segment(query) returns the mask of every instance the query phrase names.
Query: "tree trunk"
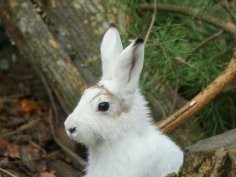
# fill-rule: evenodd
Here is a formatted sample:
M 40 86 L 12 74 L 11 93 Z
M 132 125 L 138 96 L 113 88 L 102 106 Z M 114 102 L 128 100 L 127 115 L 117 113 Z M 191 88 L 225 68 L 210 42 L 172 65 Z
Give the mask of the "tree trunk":
M 37 13 L 32 3 L 28 0 L 22 1 L 12 0 L 10 1 L 6 0 L 2 0 L 0 3 L 0 13 L 2 21 L 8 32 L 10 36 L 15 42 L 17 47 L 23 56 L 25 56 L 30 60 L 32 64 L 38 71 L 42 72 L 49 82 L 52 89 L 55 93 L 57 97 L 66 111 L 70 112 L 78 100 L 81 90 L 86 87 L 86 83 L 77 69 L 72 63 L 69 55 L 65 51 L 62 46 L 54 36 L 50 33 L 49 29 Z
M 236 129 L 227 132 L 207 139 L 202 140 L 193 145 L 186 148 L 185 159 L 181 172 L 179 176 L 184 177 L 235 177 L 236 175 Z

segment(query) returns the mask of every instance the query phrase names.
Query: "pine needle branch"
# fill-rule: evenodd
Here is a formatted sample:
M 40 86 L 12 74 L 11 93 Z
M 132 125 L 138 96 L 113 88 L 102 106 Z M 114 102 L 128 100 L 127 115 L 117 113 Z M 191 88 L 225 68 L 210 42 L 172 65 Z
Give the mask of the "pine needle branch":
M 158 3 L 157 2 L 156 7 L 157 11 L 161 11 L 177 13 L 193 17 L 195 19 L 201 20 L 206 22 L 219 28 L 230 34 L 236 35 L 236 25 L 230 21 L 226 21 L 216 17 L 213 17 L 203 12 L 200 12 L 190 7 L 174 5 Z M 141 11 L 147 11 L 154 10 L 154 5 L 152 4 L 140 4 L 137 8 Z
M 236 18 L 231 10 L 228 6 L 227 4 L 221 4 L 221 5 L 229 15 L 233 23 L 236 25 Z M 226 2 L 227 2 L 227 1 L 226 0 Z
M 204 47 L 205 45 L 219 37 L 223 32 L 223 30 L 221 30 L 217 32 L 201 41 L 196 47 L 186 58 L 187 59 L 196 52 L 200 49 Z
M 236 48 L 233 55 L 233 56 L 226 69 L 213 81 L 203 90 L 196 96 L 190 101 L 176 112 L 165 119 L 159 123 L 158 122 L 158 126 L 163 132 L 168 133 L 172 131 L 178 127 L 200 110 L 207 104 L 211 101 L 218 95 L 221 93 L 226 86 L 232 82 L 232 81 L 236 76 Z

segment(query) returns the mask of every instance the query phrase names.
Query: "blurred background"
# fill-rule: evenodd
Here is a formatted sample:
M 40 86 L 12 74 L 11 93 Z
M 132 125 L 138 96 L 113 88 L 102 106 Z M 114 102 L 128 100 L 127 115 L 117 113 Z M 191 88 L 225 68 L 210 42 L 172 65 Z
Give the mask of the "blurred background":
M 229 0 L 178 0 L 123 0 L 119 1 L 109 0 L 22 0 L 0 0 L 0 168 L 0 176 L 39 176 L 43 177 L 66 176 L 79 176 L 84 173 L 82 169 L 86 158 L 86 148 L 81 145 L 76 145 L 68 139 L 64 132 L 63 123 L 68 113 L 72 111 L 78 101 L 83 89 L 95 83 L 100 78 L 101 70 L 100 54 L 99 50 L 102 37 L 111 22 L 115 23 L 120 32 L 124 46 L 129 45 L 129 40 L 138 37 L 146 37 L 149 30 L 150 34 L 146 42 L 144 67 L 141 77 L 140 86 L 150 105 L 155 123 L 163 120 L 184 105 L 200 92 L 225 70 L 232 57 L 235 45 L 236 23 L 236 2 Z M 217 97 L 178 128 L 170 133 L 171 137 L 183 148 L 205 138 L 225 132 L 236 127 L 236 83 L 234 79 L 226 86 Z

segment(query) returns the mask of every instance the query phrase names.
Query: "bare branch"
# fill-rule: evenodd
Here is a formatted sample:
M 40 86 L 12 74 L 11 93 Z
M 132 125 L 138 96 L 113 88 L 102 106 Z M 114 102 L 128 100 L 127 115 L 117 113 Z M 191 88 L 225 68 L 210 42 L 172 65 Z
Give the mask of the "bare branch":
M 50 108 L 49 113 L 49 122 L 50 128 L 53 138 L 55 141 L 68 156 L 77 167 L 78 168 L 84 169 L 85 165 L 85 161 L 79 156 L 71 150 L 65 145 L 61 139 L 61 137 L 57 135 L 55 128 L 56 127 L 54 126 L 58 126 L 59 119 L 58 116 L 58 111 L 54 96 L 48 84 L 46 79 L 38 69 L 36 69 L 37 74 L 40 76 L 41 80 L 42 81 L 50 100 L 52 108 Z M 55 123 L 54 122 L 58 123 L 55 125 Z M 54 112 L 54 116 L 53 114 Z
M 6 170 L 2 168 L 0 168 L 0 171 L 6 174 L 11 177 L 19 177 L 15 175 L 9 171 Z

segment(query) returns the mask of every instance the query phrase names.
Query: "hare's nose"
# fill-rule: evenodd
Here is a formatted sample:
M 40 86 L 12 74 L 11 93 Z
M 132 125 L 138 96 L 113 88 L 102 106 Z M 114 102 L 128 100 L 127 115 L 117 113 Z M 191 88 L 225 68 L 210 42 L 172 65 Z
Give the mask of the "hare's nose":
M 73 127 L 68 129 L 71 134 L 75 132 L 76 128 L 77 127 Z

